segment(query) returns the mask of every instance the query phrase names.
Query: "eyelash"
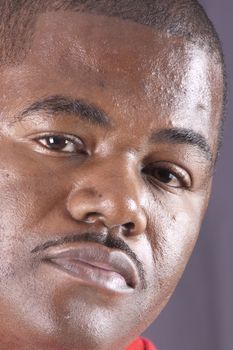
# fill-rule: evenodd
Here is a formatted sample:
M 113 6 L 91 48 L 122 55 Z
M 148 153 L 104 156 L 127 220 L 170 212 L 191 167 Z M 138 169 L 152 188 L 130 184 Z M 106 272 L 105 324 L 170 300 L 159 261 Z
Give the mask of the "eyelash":
M 85 154 L 88 152 L 85 150 L 85 146 L 82 140 L 76 136 L 72 135 L 56 134 L 44 134 L 46 135 L 41 135 L 33 139 L 35 141 L 41 146 L 46 149 L 50 151 L 50 152 L 68 154 L 75 154 L 80 153 Z M 74 151 L 69 151 L 55 150 L 46 145 L 42 143 L 42 140 L 47 140 L 47 142 L 50 138 L 54 138 L 52 139 L 59 138 L 63 141 L 67 141 L 73 144 L 75 148 L 76 147 L 81 149 L 80 150 Z M 63 147 L 64 148 L 66 145 Z
M 162 183 L 163 185 L 164 186 L 172 188 L 189 189 L 191 186 L 191 180 L 190 176 L 186 173 L 186 171 L 179 168 L 178 167 L 168 163 L 168 164 L 159 163 L 156 165 L 151 165 L 144 168 L 143 172 L 145 175 L 148 182 L 155 186 Z M 176 180 L 181 184 L 179 185 L 169 185 L 169 182 L 163 181 L 157 177 L 150 174 L 152 169 L 152 171 L 158 171 L 164 172 L 172 176 Z

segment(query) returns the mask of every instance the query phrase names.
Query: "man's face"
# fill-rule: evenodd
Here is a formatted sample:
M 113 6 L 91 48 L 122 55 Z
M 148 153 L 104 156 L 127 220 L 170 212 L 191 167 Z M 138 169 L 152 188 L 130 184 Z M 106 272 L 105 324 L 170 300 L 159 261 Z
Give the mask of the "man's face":
M 82 349 L 121 350 L 151 323 L 167 302 L 182 273 L 194 246 L 207 205 L 211 186 L 212 157 L 216 155 L 216 144 L 222 97 L 220 69 L 204 51 L 180 38 L 168 37 L 148 27 L 118 19 L 67 12 L 43 14 L 39 17 L 31 49 L 23 63 L 1 71 L 0 103 L 1 109 L 0 192 L 1 198 L 0 240 L 1 244 L 0 267 L 0 320 L 1 350 L 62 349 Z

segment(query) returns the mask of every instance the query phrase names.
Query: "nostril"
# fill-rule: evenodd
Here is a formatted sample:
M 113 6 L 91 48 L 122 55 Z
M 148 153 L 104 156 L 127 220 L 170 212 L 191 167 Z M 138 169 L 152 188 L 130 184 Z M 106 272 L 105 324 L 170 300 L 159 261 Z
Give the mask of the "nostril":
M 86 222 L 87 223 L 92 223 L 97 222 L 95 221 L 102 218 L 102 217 L 100 213 L 96 212 L 90 212 L 86 215 L 85 216 L 82 221 Z
M 123 225 L 123 226 L 125 229 L 126 230 L 129 232 L 134 230 L 135 228 L 135 224 L 131 222 L 129 222 Z

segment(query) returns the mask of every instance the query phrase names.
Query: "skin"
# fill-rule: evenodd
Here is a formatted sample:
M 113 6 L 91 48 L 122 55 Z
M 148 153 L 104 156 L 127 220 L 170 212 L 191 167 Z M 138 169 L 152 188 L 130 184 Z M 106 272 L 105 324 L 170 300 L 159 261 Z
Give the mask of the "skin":
M 98 16 L 68 12 L 58 12 L 39 15 L 31 48 L 24 61 L 1 71 L 0 101 L 1 111 L 0 189 L 1 197 L 0 240 L 1 244 L 0 267 L 0 333 L 2 350 L 67 349 L 122 350 L 155 319 L 167 302 L 181 276 L 195 244 L 207 206 L 211 189 L 213 161 L 216 156 L 217 136 L 222 100 L 222 80 L 220 67 L 205 50 L 176 37 L 169 37 L 148 27 L 128 21 Z M 140 281 L 131 293 L 117 293 L 86 285 L 74 278 L 42 264 L 41 253 L 32 253 L 34 247 L 72 235 L 82 235 L 85 231 L 117 238 L 125 242 L 141 263 L 145 279 Z M 96 105 L 109 117 L 110 125 L 105 127 L 96 123 L 84 120 L 70 113 L 47 113 L 43 111 L 31 111 L 25 118 L 21 118 L 22 111 L 39 99 L 56 95 L 84 100 Z M 151 140 L 151 133 L 170 128 L 187 128 L 199 133 L 206 139 L 213 156 L 212 160 L 196 145 L 155 138 Z M 69 142 L 68 151 L 51 149 L 44 136 L 57 135 L 74 135 L 79 149 L 72 149 L 73 142 Z

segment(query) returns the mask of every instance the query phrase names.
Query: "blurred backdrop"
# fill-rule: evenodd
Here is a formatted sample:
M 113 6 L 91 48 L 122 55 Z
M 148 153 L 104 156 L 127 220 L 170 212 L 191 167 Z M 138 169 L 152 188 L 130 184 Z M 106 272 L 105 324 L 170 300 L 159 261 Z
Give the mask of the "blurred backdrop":
M 233 110 L 233 8 L 233 0 L 202 0 L 201 3 L 205 8 L 210 18 L 214 23 L 222 41 L 226 60 L 228 75 L 228 99 L 227 118 L 225 126 L 224 140 L 216 171 L 213 192 L 208 212 L 195 250 L 183 277 L 177 288 L 173 297 L 158 319 L 144 334 L 154 342 L 160 350 L 233 350 L 233 234 L 232 230 L 233 222 L 233 122 L 232 114 Z

